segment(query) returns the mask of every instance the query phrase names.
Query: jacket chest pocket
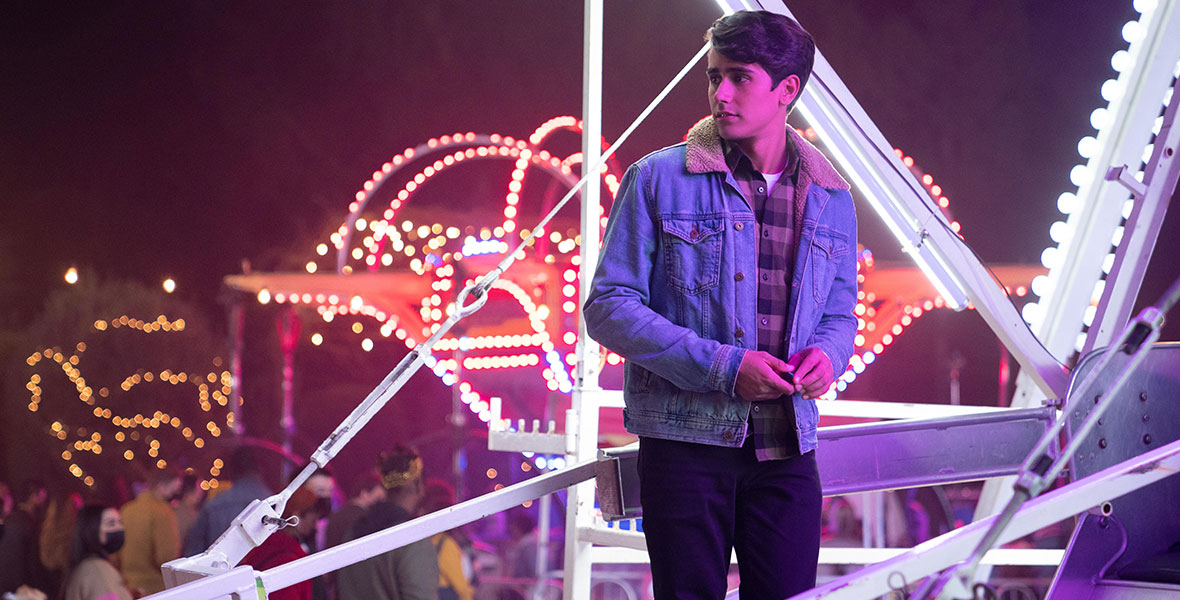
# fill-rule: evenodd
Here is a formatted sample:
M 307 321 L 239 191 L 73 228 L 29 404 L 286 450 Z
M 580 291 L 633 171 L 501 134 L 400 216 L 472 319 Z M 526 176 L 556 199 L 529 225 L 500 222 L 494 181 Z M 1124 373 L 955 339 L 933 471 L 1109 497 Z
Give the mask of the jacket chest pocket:
M 720 277 L 720 261 L 725 223 L 722 218 L 664 218 L 661 223 L 668 282 L 673 289 L 686 294 L 699 294 L 718 285 Z
M 824 302 L 834 279 L 837 263 L 850 251 L 848 237 L 846 233 L 824 227 L 816 230 L 812 239 L 810 260 L 812 269 L 814 297 L 817 302 Z

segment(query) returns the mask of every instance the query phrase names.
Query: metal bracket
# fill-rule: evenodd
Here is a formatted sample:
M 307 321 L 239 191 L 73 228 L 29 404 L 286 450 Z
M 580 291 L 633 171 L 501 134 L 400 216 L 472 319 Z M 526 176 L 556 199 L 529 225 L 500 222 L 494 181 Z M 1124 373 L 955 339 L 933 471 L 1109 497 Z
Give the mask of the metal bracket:
M 547 432 L 540 431 L 540 420 L 532 420 L 532 431 L 525 431 L 525 420 L 521 419 L 518 423 L 517 430 L 513 431 L 506 428 L 493 429 L 489 430 L 488 449 L 495 451 L 530 452 L 541 454 L 566 454 L 566 434 L 556 432 L 556 423 L 552 420 L 548 422 Z
M 1108 181 L 1116 181 L 1124 186 L 1134 195 L 1136 199 L 1142 199 L 1146 193 L 1147 189 L 1146 185 L 1135 178 L 1133 173 L 1127 165 L 1123 165 L 1118 167 L 1111 167 L 1107 172 L 1105 178 Z

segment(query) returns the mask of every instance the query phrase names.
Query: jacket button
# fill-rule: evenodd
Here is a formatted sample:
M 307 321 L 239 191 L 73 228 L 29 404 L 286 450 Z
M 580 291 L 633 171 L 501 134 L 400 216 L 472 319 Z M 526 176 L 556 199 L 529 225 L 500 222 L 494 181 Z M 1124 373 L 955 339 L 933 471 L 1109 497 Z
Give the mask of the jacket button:
M 739 222 L 734 225 L 735 230 L 740 231 L 744 228 L 744 224 Z
M 736 338 L 743 338 L 744 336 L 744 329 L 740 328 L 738 328 L 735 333 Z
M 725 430 L 722 435 L 723 439 L 726 441 L 731 441 L 734 437 L 734 433 L 730 430 Z
M 760 406 L 756 404 L 755 404 L 752 409 L 755 412 L 760 412 Z
M 699 239 L 700 235 L 698 230 L 694 228 L 690 233 L 690 238 L 694 240 Z
M 736 273 L 734 277 L 735 281 L 742 281 L 744 278 L 744 274 L 740 272 Z

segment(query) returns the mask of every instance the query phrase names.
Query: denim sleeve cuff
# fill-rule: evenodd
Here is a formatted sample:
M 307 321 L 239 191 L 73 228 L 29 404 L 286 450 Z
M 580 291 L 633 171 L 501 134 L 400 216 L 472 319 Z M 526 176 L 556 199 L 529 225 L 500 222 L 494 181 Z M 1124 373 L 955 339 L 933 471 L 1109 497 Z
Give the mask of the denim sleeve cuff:
M 827 358 L 833 371 L 833 377 L 838 378 L 841 373 L 836 371 L 836 362 L 833 358 L 833 355 L 831 351 L 821 346 L 816 346 Z
M 709 378 L 710 388 L 723 392 L 731 396 L 735 395 L 737 374 L 747 349 L 727 344 L 721 344 L 715 356 L 710 369 Z
M 844 372 L 847 368 L 849 358 L 843 356 L 834 350 L 826 344 L 820 344 L 814 345 L 829 359 L 833 372 L 833 376 L 838 379 Z

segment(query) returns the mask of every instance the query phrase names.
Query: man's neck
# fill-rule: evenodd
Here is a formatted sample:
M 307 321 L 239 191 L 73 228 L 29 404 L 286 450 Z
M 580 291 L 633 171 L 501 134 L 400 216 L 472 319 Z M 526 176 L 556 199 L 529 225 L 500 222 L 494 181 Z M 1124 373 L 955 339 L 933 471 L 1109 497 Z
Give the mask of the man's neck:
M 405 511 L 413 517 L 413 514 L 416 508 L 417 502 L 413 499 L 394 499 L 394 504 Z
M 749 159 L 756 170 L 762 173 L 777 173 L 784 170 L 788 161 L 786 132 L 785 127 L 777 135 L 733 141 Z

